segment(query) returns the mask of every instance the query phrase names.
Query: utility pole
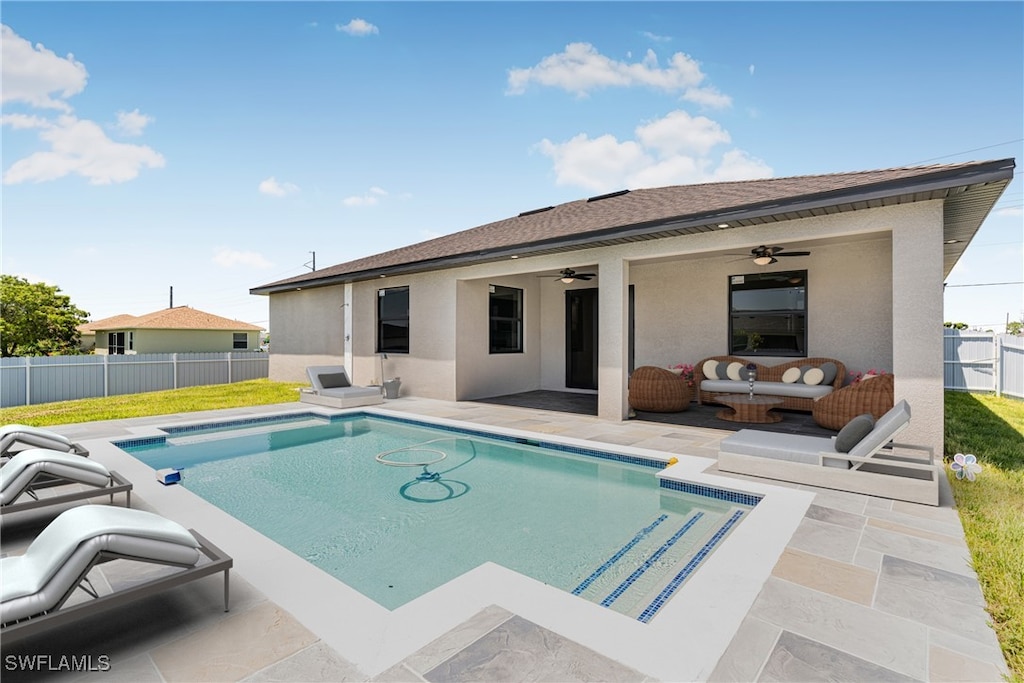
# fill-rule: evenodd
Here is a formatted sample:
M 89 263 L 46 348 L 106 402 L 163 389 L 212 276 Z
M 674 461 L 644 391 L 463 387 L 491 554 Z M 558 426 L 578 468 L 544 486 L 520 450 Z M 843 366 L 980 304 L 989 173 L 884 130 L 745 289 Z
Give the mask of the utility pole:
M 169 308 L 173 308 L 174 307 L 173 300 L 173 286 L 170 286 L 169 297 Z

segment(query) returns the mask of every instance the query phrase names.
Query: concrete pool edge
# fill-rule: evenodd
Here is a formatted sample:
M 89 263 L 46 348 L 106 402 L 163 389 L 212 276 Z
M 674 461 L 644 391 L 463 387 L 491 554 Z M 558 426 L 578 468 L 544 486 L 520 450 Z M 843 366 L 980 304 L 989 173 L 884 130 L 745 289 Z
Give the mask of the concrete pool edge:
M 215 539 L 235 558 L 237 572 L 369 676 L 377 675 L 491 605 L 497 605 L 650 676 L 666 680 L 693 680 L 707 678 L 732 638 L 814 497 L 811 493 L 704 473 L 715 460 L 684 455 L 661 476 L 723 489 L 765 496 L 649 624 L 643 624 L 493 564 L 484 564 L 391 613 L 183 488 L 158 485 L 150 468 L 110 444 L 126 437 L 92 441 L 93 456 L 135 482 L 138 494 L 159 512 Z M 317 409 L 304 411 L 326 416 L 359 413 L 399 416 L 429 423 L 538 439 L 538 433 L 374 408 L 343 410 Z M 543 440 L 590 449 L 667 460 L 671 456 L 658 451 L 545 434 Z M 158 433 L 153 425 L 130 430 L 140 436 Z M 270 554 L 281 559 L 272 568 L 265 558 Z M 197 414 L 190 422 L 203 422 Z

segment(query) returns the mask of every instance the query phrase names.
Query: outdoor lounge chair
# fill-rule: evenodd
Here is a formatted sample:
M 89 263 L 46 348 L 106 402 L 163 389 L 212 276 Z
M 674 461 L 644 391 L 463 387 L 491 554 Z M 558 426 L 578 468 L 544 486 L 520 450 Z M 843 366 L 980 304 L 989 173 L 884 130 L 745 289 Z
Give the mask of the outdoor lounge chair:
M 769 432 L 745 428 L 721 441 L 717 467 L 722 471 L 737 473 L 938 506 L 939 469 L 935 466 L 933 450 L 928 447 L 891 443 L 892 439 L 909 424 L 910 406 L 903 399 L 875 422 L 869 414 L 859 416 L 832 438 Z
M 81 456 L 88 456 L 88 450 L 64 436 L 49 430 L 18 424 L 11 424 L 0 427 L 0 456 L 7 458 L 13 454 L 12 448 L 19 444 L 25 447 L 47 448 L 58 451 L 74 453 Z
M 0 636 L 6 644 L 141 598 L 204 576 L 223 571 L 225 612 L 228 608 L 229 571 L 234 561 L 201 536 L 159 515 L 139 510 L 98 505 L 85 505 L 65 511 L 40 532 L 24 554 L 0 559 Z M 102 596 L 92 586 L 87 576 L 96 564 L 121 559 L 179 567 L 181 571 L 168 573 Z M 65 603 L 79 587 L 94 599 L 65 607 Z
M 109 493 L 112 504 L 114 493 L 126 493 L 126 507 L 130 507 L 132 484 L 115 472 L 111 472 L 99 462 L 76 455 L 40 448 L 34 448 L 16 453 L 0 470 L 0 515 L 91 498 Z M 40 489 L 77 484 L 83 487 L 69 492 L 40 498 L 37 494 Z
M 344 366 L 311 366 L 306 369 L 312 387 L 312 391 L 304 391 L 300 396 L 300 401 L 341 408 L 356 407 L 378 404 L 383 402 L 383 395 L 380 387 L 370 387 L 352 386 Z

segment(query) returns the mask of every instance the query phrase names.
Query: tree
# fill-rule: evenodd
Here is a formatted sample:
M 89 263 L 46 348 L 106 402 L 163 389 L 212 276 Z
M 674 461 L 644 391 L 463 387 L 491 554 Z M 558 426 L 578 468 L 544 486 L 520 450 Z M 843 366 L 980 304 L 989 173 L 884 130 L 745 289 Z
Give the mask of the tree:
M 1011 335 L 1020 336 L 1024 333 L 1024 321 L 1012 321 L 1007 324 L 1006 329 L 1006 333 Z
M 4 357 L 61 354 L 77 354 L 80 336 L 77 327 L 88 321 L 88 314 L 72 304 L 69 296 L 62 294 L 60 288 L 42 283 L 31 284 L 26 279 L 4 274 L 0 276 L 0 354 Z
M 946 328 L 949 328 L 959 330 L 965 330 L 969 327 L 966 323 L 960 322 L 952 323 L 954 322 L 945 322 L 943 326 Z

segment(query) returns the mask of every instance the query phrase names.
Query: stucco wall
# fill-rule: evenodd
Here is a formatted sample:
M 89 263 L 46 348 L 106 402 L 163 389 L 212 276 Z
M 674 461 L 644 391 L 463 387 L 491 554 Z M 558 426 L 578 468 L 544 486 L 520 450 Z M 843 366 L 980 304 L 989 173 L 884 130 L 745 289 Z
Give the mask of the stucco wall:
M 126 349 L 126 353 L 140 354 L 151 353 L 168 353 L 249 351 L 258 350 L 259 346 L 258 332 L 247 332 L 247 347 L 243 349 L 235 349 L 233 345 L 234 333 L 230 331 L 212 330 L 157 330 L 143 329 L 133 331 L 133 347 L 130 351 Z M 108 354 L 107 339 L 107 332 L 96 335 L 96 354 L 103 355 Z
M 330 286 L 275 294 L 269 297 L 269 309 L 271 325 L 269 378 L 276 381 L 307 382 L 305 367 L 313 365 L 343 364 L 344 321 L 341 306 L 343 302 L 343 286 Z
M 463 400 L 532 390 L 539 387 L 541 348 L 540 319 L 540 296 L 541 284 L 536 276 L 516 276 L 512 277 L 495 277 L 469 281 L 459 281 L 457 289 L 458 309 L 461 313 L 457 325 L 456 345 L 457 359 L 457 396 Z M 489 285 L 500 285 L 523 290 L 523 353 L 489 353 Z

